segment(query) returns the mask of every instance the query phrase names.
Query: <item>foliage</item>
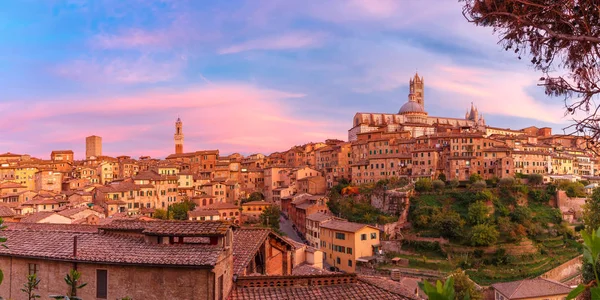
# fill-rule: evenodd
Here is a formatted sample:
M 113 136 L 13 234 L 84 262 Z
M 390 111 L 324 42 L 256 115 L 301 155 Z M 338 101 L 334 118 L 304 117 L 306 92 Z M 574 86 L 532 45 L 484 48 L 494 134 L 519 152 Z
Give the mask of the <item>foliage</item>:
M 50 296 L 50 298 L 68 300 L 81 300 L 81 298 L 77 297 L 77 291 L 87 285 L 87 283 L 80 283 L 81 275 L 77 270 L 71 269 L 64 279 L 69 288 L 69 291 L 67 295 L 58 295 Z
M 488 246 L 493 244 L 497 241 L 499 234 L 495 226 L 490 224 L 480 224 L 473 227 L 471 231 L 470 243 L 475 246 Z
M 479 191 L 476 196 L 476 199 L 479 200 L 486 201 L 490 201 L 494 199 L 494 195 L 493 194 L 490 190 L 486 189 Z
M 483 179 L 484 178 L 480 175 L 475 173 L 471 175 L 470 174 L 469 181 L 472 184 L 478 181 L 482 181 Z
M 37 278 L 37 274 L 27 275 L 27 283 L 23 284 L 23 288 L 20 290 L 26 294 L 27 294 L 28 300 L 32 300 L 34 299 L 41 298 L 41 296 L 35 292 L 35 291 L 41 280 Z
M 505 178 L 501 178 L 498 182 L 498 187 L 500 187 L 502 189 L 506 189 L 514 187 L 516 183 L 515 179 L 511 177 L 503 177 Z
M 450 188 L 454 189 L 458 187 L 460 183 L 458 179 L 455 178 L 451 180 L 448 184 Z
M 163 209 L 158 208 L 154 210 L 153 218 L 157 219 L 166 220 L 168 216 L 167 215 L 167 211 Z
M 586 196 L 585 189 L 584 185 L 582 183 L 578 182 L 573 182 L 566 180 L 562 180 L 558 182 L 558 184 L 557 188 L 566 192 L 567 196 L 572 197 L 584 197 Z
M 275 205 L 271 205 L 264 210 L 263 211 L 260 216 L 260 223 L 265 226 L 273 229 L 277 231 L 281 230 L 280 229 L 280 214 L 281 212 L 279 207 Z
M 250 194 L 246 199 L 242 199 L 242 203 L 244 203 L 254 201 L 260 201 L 265 199 L 264 195 L 262 193 L 258 192 L 254 192 Z
M 455 238 L 460 236 L 465 222 L 458 213 L 452 210 L 447 209 L 442 211 L 438 210 L 436 214 L 432 216 L 433 227 L 438 230 L 440 234 L 444 237 L 449 238 Z
M 485 189 L 487 187 L 487 183 L 483 180 L 478 180 L 473 183 L 472 183 L 471 187 L 474 189 L 479 190 Z M 476 175 L 478 174 L 473 174 Z
M 433 186 L 431 179 L 427 178 L 420 178 L 415 184 L 415 190 L 418 192 L 427 192 L 432 190 Z
M 542 184 L 543 182 L 543 177 L 541 174 L 537 174 L 537 173 L 535 174 L 530 174 L 528 177 L 528 184 L 532 186 L 537 186 Z
M 563 97 L 566 110 L 565 114 L 574 116 L 574 124 L 570 126 L 573 134 L 580 134 L 588 142 L 587 146 L 592 148 L 598 140 L 599 128 L 597 112 L 599 108 L 594 101 L 600 94 L 600 68 L 597 63 L 600 50 L 600 14 L 600 7 L 597 0 L 560 1 L 548 0 L 527 1 L 523 0 L 464 0 L 463 13 L 467 20 L 479 26 L 492 27 L 504 49 L 514 51 L 520 60 L 522 55 L 532 55 L 531 64 L 543 74 L 539 85 L 544 86 L 547 95 Z M 557 70 L 567 70 L 567 75 L 559 76 Z
M 181 201 L 183 202 L 176 203 L 169 206 L 168 211 L 170 211 L 170 219 L 181 220 L 187 220 L 188 218 L 188 212 L 194 210 L 194 209 L 196 205 L 194 202 L 188 201 Z
M 542 190 L 533 190 L 533 189 L 528 192 L 528 198 L 532 201 L 538 203 L 546 203 L 550 200 L 551 196 L 546 192 Z
M 445 185 L 444 181 L 437 179 L 432 182 L 432 186 L 435 191 L 442 191 L 444 189 Z
M 574 299 L 585 290 L 589 289 L 593 299 L 600 299 L 600 282 L 598 270 L 598 266 L 600 251 L 600 228 L 596 229 L 592 229 L 590 233 L 583 231 L 581 232 L 584 243 L 584 259 L 585 263 L 592 266 L 595 282 L 590 282 L 590 284 L 580 284 L 568 295 L 567 299 Z
M 371 205 L 370 203 L 358 201 L 351 197 L 346 197 L 331 195 L 330 201 L 327 202 L 328 207 L 333 214 L 349 220 L 349 221 L 354 222 L 372 224 L 376 223 L 381 224 L 385 224 L 397 221 L 399 217 L 386 214 Z
M 455 300 L 454 280 L 453 276 L 446 279 L 445 283 L 442 284 L 442 282 L 438 280 L 435 286 L 430 283 L 426 280 L 419 283 L 419 286 L 424 292 L 428 297 L 428 299 L 435 300 Z
M 483 295 L 476 287 L 474 283 L 470 279 L 468 275 L 461 269 L 458 269 L 448 275 L 450 277 L 454 279 L 455 299 L 462 299 L 481 300 L 483 299 Z
M 586 202 L 583 206 L 583 217 L 584 223 L 589 232 L 592 229 L 600 227 L 600 188 L 596 188 L 593 192 L 590 198 Z
M 439 176 L 438 174 L 437 179 L 442 181 L 445 182 L 447 180 L 445 174 L 443 173 L 439 173 Z
M 531 219 L 531 215 L 532 213 L 530 208 L 526 206 L 517 206 L 510 215 L 512 220 L 513 221 L 522 224 L 527 220 Z
M 486 223 L 489 219 L 490 210 L 488 206 L 483 202 L 482 201 L 478 201 L 476 202 L 471 204 L 468 208 L 468 219 L 470 223 L 476 225 Z

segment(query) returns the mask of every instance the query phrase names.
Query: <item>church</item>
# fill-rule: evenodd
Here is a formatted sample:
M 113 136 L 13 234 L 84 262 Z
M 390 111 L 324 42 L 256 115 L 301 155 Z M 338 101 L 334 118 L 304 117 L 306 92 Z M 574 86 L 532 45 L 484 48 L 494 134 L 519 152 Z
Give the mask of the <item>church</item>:
M 465 128 L 471 128 L 477 130 L 485 130 L 485 121 L 472 104 L 470 111 L 468 110 L 464 119 L 444 117 L 429 116 L 424 107 L 424 79 L 417 74 L 413 78 L 409 80 L 410 89 L 407 102 L 403 104 L 397 114 L 381 113 L 358 113 L 354 115 L 353 126 L 348 133 L 348 140 L 353 141 L 357 140 L 357 135 L 363 133 L 376 131 L 393 132 L 409 132 L 412 137 L 435 134 L 438 127 Z

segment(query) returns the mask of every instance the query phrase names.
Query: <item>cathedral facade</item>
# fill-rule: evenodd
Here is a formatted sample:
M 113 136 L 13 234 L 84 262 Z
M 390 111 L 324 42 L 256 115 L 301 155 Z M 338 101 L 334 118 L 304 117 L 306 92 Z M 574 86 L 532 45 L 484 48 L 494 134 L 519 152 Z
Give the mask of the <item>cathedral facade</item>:
M 417 74 L 409 81 L 410 89 L 407 102 L 403 104 L 397 114 L 381 113 L 356 113 L 353 120 L 353 126 L 348 132 L 348 140 L 353 141 L 357 140 L 357 134 L 376 131 L 382 131 L 390 133 L 395 132 L 406 132 L 410 133 L 411 137 L 416 137 L 433 134 L 437 132 L 437 128 L 441 126 L 445 128 L 471 128 L 475 130 L 485 130 L 485 121 L 472 104 L 470 111 L 468 110 L 464 119 L 444 117 L 429 116 L 424 107 L 424 79 Z

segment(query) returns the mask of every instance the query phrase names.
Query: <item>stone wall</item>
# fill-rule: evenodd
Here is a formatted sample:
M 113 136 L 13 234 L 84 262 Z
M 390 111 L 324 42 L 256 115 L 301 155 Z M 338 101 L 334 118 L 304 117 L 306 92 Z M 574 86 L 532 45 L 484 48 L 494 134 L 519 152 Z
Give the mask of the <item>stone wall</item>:
M 543 274 L 541 277 L 552 280 L 559 281 L 572 277 L 580 273 L 582 265 L 582 255 L 568 261 L 557 267 Z
M 393 240 L 389 241 L 381 241 L 382 251 L 383 249 L 384 253 L 389 252 L 393 252 L 400 253 L 401 251 L 401 249 L 402 241 L 398 240 Z

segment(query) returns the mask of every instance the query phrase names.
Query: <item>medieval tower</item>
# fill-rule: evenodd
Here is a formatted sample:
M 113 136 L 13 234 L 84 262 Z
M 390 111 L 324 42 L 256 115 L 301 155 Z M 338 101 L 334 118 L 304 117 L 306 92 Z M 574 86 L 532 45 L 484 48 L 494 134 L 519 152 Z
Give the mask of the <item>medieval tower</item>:
M 417 103 L 419 103 L 424 109 L 424 82 L 423 77 L 419 77 L 417 72 L 412 80 L 411 78 L 409 82 L 410 88 L 410 93 L 408 94 L 413 94 Z
M 175 154 L 179 154 L 183 153 L 183 146 L 184 136 L 182 130 L 182 122 L 180 118 L 178 118 L 175 124 L 176 130 L 174 135 L 175 147 Z

